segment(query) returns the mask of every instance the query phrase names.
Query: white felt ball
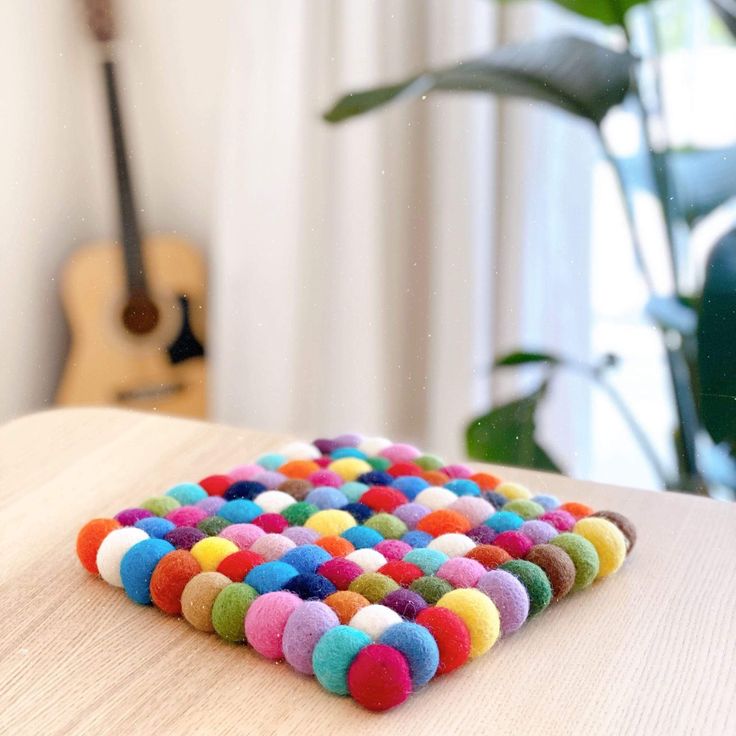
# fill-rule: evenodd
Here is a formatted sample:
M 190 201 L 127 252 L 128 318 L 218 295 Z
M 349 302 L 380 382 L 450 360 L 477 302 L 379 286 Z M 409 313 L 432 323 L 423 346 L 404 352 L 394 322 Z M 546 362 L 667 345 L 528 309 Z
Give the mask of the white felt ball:
M 373 640 L 377 640 L 388 628 L 402 621 L 398 613 L 388 607 L 378 604 L 372 604 L 359 609 L 355 615 L 350 620 L 349 625 L 354 628 L 361 630 Z
M 459 499 L 458 496 L 448 489 L 436 486 L 431 486 L 421 491 L 416 497 L 414 501 L 434 511 L 446 508 Z
M 347 555 L 346 559 L 350 560 L 362 568 L 364 572 L 375 572 L 381 567 L 387 563 L 387 558 L 379 552 L 370 548 L 364 548 L 355 550 Z
M 114 530 L 105 537 L 97 552 L 96 562 L 100 575 L 108 584 L 119 587 L 123 587 L 120 572 L 120 566 L 122 558 L 131 547 L 139 542 L 149 538 L 148 534 L 140 528 L 130 526 Z
M 362 440 L 358 446 L 358 449 L 369 456 L 374 456 L 379 454 L 380 452 L 393 444 L 390 440 L 383 437 L 367 437 Z
M 279 513 L 292 504 L 296 503 L 296 499 L 291 495 L 279 490 L 269 490 L 261 493 L 254 498 L 254 502 L 266 513 Z
M 312 444 L 304 442 L 292 442 L 281 448 L 278 454 L 284 455 L 289 460 L 315 460 L 321 457 L 321 452 Z
M 428 548 L 434 549 L 442 552 L 451 558 L 464 556 L 472 549 L 476 546 L 475 542 L 471 539 L 463 534 L 455 533 L 450 533 L 441 535 L 434 539 L 428 544 Z

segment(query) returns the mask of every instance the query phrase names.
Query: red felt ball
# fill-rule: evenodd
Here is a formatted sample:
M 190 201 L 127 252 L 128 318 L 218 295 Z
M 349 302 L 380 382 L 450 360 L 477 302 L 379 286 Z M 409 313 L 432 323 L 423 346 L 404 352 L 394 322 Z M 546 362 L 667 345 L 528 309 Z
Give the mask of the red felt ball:
M 481 473 L 476 473 L 470 476 L 470 480 L 473 480 L 483 491 L 492 491 L 501 483 L 501 479 L 494 475 L 487 473 L 479 472 Z
M 356 563 L 348 559 L 336 557 L 323 563 L 318 569 L 317 573 L 328 579 L 339 590 L 347 590 L 351 582 L 364 573 L 364 569 Z
M 406 504 L 408 500 L 405 495 L 393 488 L 385 486 L 373 486 L 360 496 L 360 503 L 364 504 L 376 512 L 385 512 L 390 513 L 399 506 Z
M 201 572 L 201 566 L 191 552 L 182 549 L 170 552 L 163 557 L 156 566 L 151 577 L 150 590 L 152 602 L 163 612 L 173 615 L 181 615 L 181 597 L 184 589 L 189 581 Z
M 266 562 L 266 559 L 262 556 L 249 550 L 240 550 L 229 555 L 222 560 L 217 567 L 216 571 L 225 575 L 234 582 L 242 582 L 247 574 L 255 567 Z
M 114 519 L 104 518 L 98 518 L 90 521 L 82 527 L 78 534 L 76 542 L 76 551 L 79 559 L 84 568 L 93 574 L 100 574 L 96 562 L 97 553 L 102 542 L 110 532 L 121 527 L 120 523 Z
M 365 647 L 358 653 L 350 667 L 347 678 L 349 690 L 353 698 L 367 709 L 375 711 L 384 711 L 403 703 L 408 697 L 412 690 L 410 670 L 406 658 L 398 650 L 383 644 L 373 644 Z
M 471 529 L 472 525 L 466 517 L 456 511 L 449 509 L 441 509 L 429 513 L 422 518 L 417 522 L 416 529 L 430 534 L 434 537 L 450 533 L 464 533 Z
M 397 463 L 389 467 L 386 472 L 388 472 L 392 477 L 411 476 L 415 476 L 420 477 L 424 472 L 424 470 L 416 464 L 407 462 L 400 462 L 402 463 Z
M 437 644 L 439 652 L 439 664 L 436 674 L 443 674 L 453 671 L 465 663 L 469 657 L 471 645 L 470 633 L 464 621 L 451 610 L 440 607 L 428 607 L 419 612 L 414 622 L 427 628 L 434 638 Z
M 403 587 L 407 587 L 415 580 L 424 576 L 423 570 L 416 565 L 402 560 L 391 560 L 378 569 L 377 572 L 387 576 Z
M 233 481 L 229 476 L 223 475 L 211 475 L 199 481 L 199 485 L 210 495 L 223 496 L 233 482 Z
M 280 514 L 274 513 L 266 513 L 255 518 L 251 523 L 261 528 L 267 533 L 279 534 L 285 530 L 289 525 L 288 520 Z
M 526 556 L 533 546 L 533 540 L 521 532 L 515 531 L 506 531 L 499 534 L 493 539 L 493 546 L 499 547 L 507 552 L 513 558 L 520 559 Z

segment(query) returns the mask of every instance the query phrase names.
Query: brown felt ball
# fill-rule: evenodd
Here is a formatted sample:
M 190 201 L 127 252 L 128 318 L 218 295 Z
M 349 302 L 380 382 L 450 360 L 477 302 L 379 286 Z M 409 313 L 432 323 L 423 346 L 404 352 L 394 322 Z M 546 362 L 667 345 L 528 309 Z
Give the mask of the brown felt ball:
M 576 568 L 570 556 L 561 548 L 548 544 L 535 545 L 526 556 L 526 560 L 539 566 L 546 574 L 552 587 L 553 600 L 558 600 L 566 595 L 572 588 L 575 582 Z
M 495 569 L 500 565 L 512 559 L 508 552 L 500 547 L 493 545 L 483 544 L 475 547 L 466 553 L 465 557 L 478 561 L 488 570 Z
M 309 481 L 295 478 L 290 478 L 279 485 L 278 489 L 290 495 L 298 500 L 302 500 L 313 490 L 313 486 Z
M 106 518 L 100 518 L 92 520 L 83 526 L 77 537 L 76 546 L 76 551 L 79 559 L 84 568 L 94 575 L 99 573 L 96 560 L 98 550 L 102 542 L 109 533 L 114 530 L 120 528 L 120 523 L 114 519 Z
M 594 517 L 604 518 L 617 526 L 624 536 L 626 543 L 626 554 L 628 555 L 633 549 L 636 543 L 637 535 L 635 526 L 629 519 L 618 512 L 603 510 L 593 514 Z
M 214 628 L 212 620 L 212 608 L 217 597 L 224 588 L 233 583 L 226 575 L 216 572 L 202 572 L 191 579 L 187 584 L 182 592 L 181 603 L 182 613 L 185 619 L 196 629 L 207 632 L 213 632 Z
M 326 597 L 323 602 L 332 608 L 339 620 L 341 624 L 347 625 L 353 617 L 360 609 L 370 605 L 370 601 L 362 595 L 356 592 L 347 590 L 345 591 L 338 591 Z
M 181 594 L 185 587 L 193 577 L 201 572 L 201 566 L 194 556 L 187 550 L 176 550 L 165 555 L 156 566 L 151 577 L 150 590 L 152 602 L 162 611 L 171 615 L 181 615 Z

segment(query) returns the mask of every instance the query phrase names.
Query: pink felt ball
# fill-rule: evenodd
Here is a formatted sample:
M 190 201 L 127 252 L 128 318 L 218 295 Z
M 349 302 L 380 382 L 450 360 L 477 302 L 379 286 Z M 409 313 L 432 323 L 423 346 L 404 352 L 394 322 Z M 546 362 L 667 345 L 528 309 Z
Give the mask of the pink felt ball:
M 513 558 L 519 559 L 525 557 L 531 549 L 533 545 L 532 540 L 522 532 L 513 530 L 515 531 L 506 531 L 499 534 L 493 539 L 493 545 L 503 549 Z
M 397 650 L 387 645 L 374 643 L 362 648 L 353 661 L 348 672 L 348 687 L 353 698 L 367 709 L 375 711 L 385 711 L 404 702 L 408 697 L 412 689 L 410 670 L 406 658 Z
M 453 464 L 441 468 L 440 471 L 452 479 L 469 479 L 474 472 L 465 465 L 457 464 Z
M 347 590 L 350 584 L 358 577 L 364 573 L 363 568 L 353 561 L 343 558 L 337 557 L 323 563 L 318 569 L 317 573 L 328 579 L 339 590 Z
M 339 620 L 333 609 L 320 601 L 309 600 L 304 602 L 292 613 L 287 622 L 283 635 L 283 651 L 285 659 L 293 668 L 302 673 L 309 675 L 313 674 L 312 660 L 314 648 L 319 640 L 326 631 L 339 625 Z
M 307 479 L 314 487 L 325 486 L 339 488 L 344 482 L 341 476 L 334 472 L 325 469 L 321 469 L 311 474 Z
M 247 641 L 255 650 L 268 659 L 277 660 L 283 658 L 283 635 L 289 618 L 302 603 L 301 599 L 292 593 L 280 591 L 263 594 L 255 599 L 249 608 L 245 617 L 244 629 Z
M 249 549 L 256 540 L 267 534 L 259 527 L 253 524 L 241 523 L 239 524 L 233 524 L 226 527 L 219 533 L 219 536 L 228 539 L 236 544 L 241 549 Z
M 182 506 L 171 511 L 165 518 L 179 527 L 185 526 L 190 527 L 196 527 L 198 523 L 208 516 L 205 510 L 197 506 Z
M 535 545 L 541 544 L 545 544 L 555 537 L 558 533 L 554 526 L 544 521 L 537 519 L 524 522 L 518 530 L 530 538 Z
M 421 455 L 421 452 L 415 447 L 408 444 L 399 443 L 391 445 L 380 451 L 379 455 L 388 459 L 393 463 L 400 463 L 409 462 Z
M 394 509 L 392 514 L 403 521 L 409 530 L 414 530 L 420 520 L 430 513 L 430 509 L 422 504 L 411 502 L 399 506 Z
M 568 532 L 572 530 L 576 522 L 577 521 L 573 515 L 566 511 L 557 509 L 558 510 L 549 511 L 540 516 L 539 520 L 549 523 L 560 532 Z
M 374 546 L 374 549 L 384 555 L 387 560 L 402 560 L 405 555 L 412 551 L 412 546 L 400 540 L 383 540 Z
M 495 508 L 486 500 L 478 497 L 470 496 L 462 496 L 448 506 L 447 508 L 460 514 L 469 520 L 472 527 L 478 527 L 495 513 Z
M 250 550 L 262 556 L 268 561 L 272 561 L 277 560 L 281 557 L 288 551 L 296 546 L 292 540 L 280 534 L 266 534 L 259 538 L 251 545 Z
M 239 481 L 248 481 L 253 479 L 264 470 L 262 466 L 255 464 L 243 464 L 236 467 L 229 471 L 228 475 L 234 482 Z
M 436 575 L 450 583 L 455 588 L 473 588 L 481 577 L 486 573 L 485 567 L 479 562 L 473 559 L 462 557 L 457 557 L 450 559 L 441 565 L 437 571 Z

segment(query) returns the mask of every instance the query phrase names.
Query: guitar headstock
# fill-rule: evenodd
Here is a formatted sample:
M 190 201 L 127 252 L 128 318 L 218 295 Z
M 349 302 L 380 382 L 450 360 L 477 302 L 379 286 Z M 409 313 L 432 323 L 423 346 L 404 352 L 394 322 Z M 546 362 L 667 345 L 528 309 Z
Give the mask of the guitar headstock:
M 102 43 L 106 43 L 114 39 L 115 35 L 115 25 L 112 4 L 112 0 L 84 0 L 84 5 L 86 10 L 87 22 L 96 40 Z

